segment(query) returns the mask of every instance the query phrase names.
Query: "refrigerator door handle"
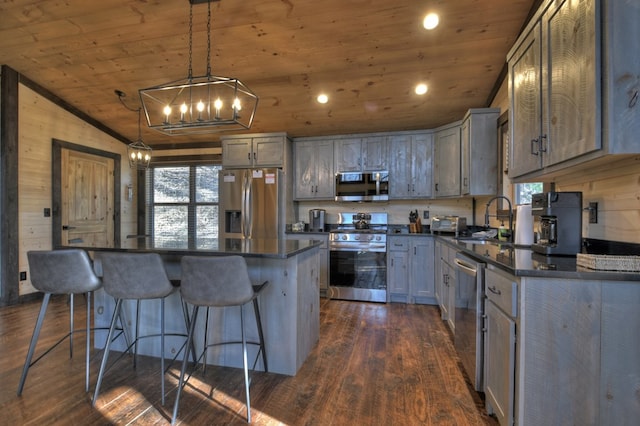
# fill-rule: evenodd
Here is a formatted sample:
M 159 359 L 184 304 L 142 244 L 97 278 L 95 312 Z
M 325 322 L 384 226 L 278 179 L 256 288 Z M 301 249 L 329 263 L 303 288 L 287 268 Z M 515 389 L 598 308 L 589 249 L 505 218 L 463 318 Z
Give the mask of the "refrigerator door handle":
M 252 184 L 251 171 L 245 171 L 243 182 L 243 195 L 242 228 L 242 233 L 244 238 L 251 238 L 252 234 L 252 195 L 251 190 Z
M 241 210 L 241 229 L 242 237 L 245 238 L 246 236 L 247 225 L 246 221 L 247 203 L 247 177 L 246 172 L 242 172 L 242 185 L 241 189 L 242 193 Z

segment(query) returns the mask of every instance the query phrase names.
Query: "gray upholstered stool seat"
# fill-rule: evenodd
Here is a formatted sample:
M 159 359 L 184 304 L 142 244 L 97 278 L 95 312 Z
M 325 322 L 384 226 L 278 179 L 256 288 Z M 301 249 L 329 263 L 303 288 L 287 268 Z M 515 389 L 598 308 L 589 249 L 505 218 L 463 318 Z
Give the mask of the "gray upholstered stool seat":
M 90 260 L 86 252 L 80 249 L 69 249 L 65 250 L 45 251 L 29 251 L 27 254 L 32 286 L 45 294 L 32 336 L 19 384 L 17 394 L 21 396 L 29 369 L 37 362 L 68 337 L 70 342 L 70 357 L 73 357 L 74 311 L 74 294 L 87 293 L 86 302 L 87 306 L 86 323 L 86 353 L 85 390 L 89 391 L 89 377 L 91 306 L 91 293 L 101 287 L 101 281 L 95 274 Z M 70 298 L 70 325 L 69 332 L 32 362 L 32 360 L 48 305 L 52 294 L 67 294 Z
M 163 405 L 165 398 L 165 335 L 165 302 L 165 298 L 178 290 L 170 281 L 165 270 L 161 257 L 155 253 L 138 253 L 100 252 L 96 255 L 96 262 L 99 262 L 102 269 L 102 279 L 105 292 L 115 298 L 116 302 L 95 389 L 93 404 L 97 401 L 107 365 L 116 321 L 122 310 L 123 300 L 136 300 L 136 308 L 135 335 L 127 350 L 134 347 L 134 369 L 137 362 L 137 346 L 140 339 L 150 337 L 160 337 L 161 388 Z M 140 320 L 141 300 L 160 299 L 160 333 L 156 334 L 140 336 Z M 180 335 L 186 337 L 187 316 L 185 311 L 185 334 Z M 181 349 L 186 347 L 186 340 Z
M 267 286 L 268 282 L 255 286 L 251 283 L 245 259 L 239 256 L 183 256 L 181 263 L 182 272 L 180 289 L 183 299 L 189 304 L 194 305 L 189 328 L 188 342 L 192 344 L 199 307 L 206 307 L 208 312 L 209 307 L 239 307 L 241 336 L 241 341 L 207 343 L 207 334 L 205 330 L 205 341 L 202 354 L 198 357 L 198 361 L 204 357 L 207 351 L 208 347 L 223 344 L 241 344 L 243 361 L 246 399 L 247 422 L 251 422 L 249 383 L 247 352 L 247 344 L 252 344 L 260 346 L 252 368 L 254 368 L 261 353 L 265 371 L 268 371 L 263 332 L 257 298 L 260 292 Z M 259 338 L 259 342 L 248 342 L 245 335 L 243 306 L 252 301 Z M 187 364 L 187 354 L 184 355 L 172 420 L 172 424 L 176 421 L 179 407 L 179 403 L 182 390 L 186 383 L 185 377 Z

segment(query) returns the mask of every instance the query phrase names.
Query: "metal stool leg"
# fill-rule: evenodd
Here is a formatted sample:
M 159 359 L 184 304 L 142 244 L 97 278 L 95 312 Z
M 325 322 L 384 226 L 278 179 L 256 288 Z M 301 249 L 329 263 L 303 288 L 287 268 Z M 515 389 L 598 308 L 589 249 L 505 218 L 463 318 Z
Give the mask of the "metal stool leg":
M 265 372 L 268 372 L 268 367 L 266 351 L 261 319 L 258 302 L 257 298 L 253 298 L 253 304 L 254 310 L 257 326 L 259 336 L 260 344 L 260 350 L 262 354 L 263 364 Z
M 247 348 L 247 343 L 245 334 L 244 321 L 244 307 L 240 305 L 240 320 L 242 340 L 243 359 L 243 363 L 245 384 L 246 398 L 247 418 L 247 422 L 251 424 L 250 398 L 249 383 L 248 369 Z
M 123 299 L 117 299 L 106 342 L 103 357 L 100 368 L 96 384 L 92 405 L 95 406 L 95 404 L 99 395 L 101 385 L 106 367 L 107 363 L 114 332 L 116 321 L 119 316 L 122 305 Z
M 85 360 L 85 392 L 89 391 L 90 374 L 90 370 L 89 366 L 90 362 L 91 331 L 91 291 L 86 296 L 87 311 L 86 318 L 86 337 Z
M 73 348 L 74 326 L 74 295 L 72 292 L 69 296 L 70 310 L 70 318 L 69 322 L 70 326 L 69 331 L 69 348 L 70 358 L 73 358 Z
M 183 387 L 186 385 L 185 377 L 187 364 L 188 354 L 186 350 L 183 356 L 183 360 L 181 370 L 173 412 L 171 424 L 174 425 L 176 421 L 179 407 L 179 402 Z M 188 333 L 187 342 L 188 346 L 193 344 L 193 336 L 198 313 L 199 309 L 199 306 L 194 306 Z M 206 346 L 204 350 L 206 351 Z
M 165 348 L 165 300 L 163 297 L 161 300 L 161 346 L 160 350 L 161 364 L 161 404 L 164 405 L 165 403 Z M 185 352 L 188 352 L 188 346 L 185 346 Z
M 34 330 L 32 336 L 30 344 L 17 391 L 17 395 L 21 396 L 24 386 L 29 368 L 30 368 L 32 359 L 41 329 L 46 312 L 48 304 L 50 299 L 51 293 L 45 293 L 41 307 Z

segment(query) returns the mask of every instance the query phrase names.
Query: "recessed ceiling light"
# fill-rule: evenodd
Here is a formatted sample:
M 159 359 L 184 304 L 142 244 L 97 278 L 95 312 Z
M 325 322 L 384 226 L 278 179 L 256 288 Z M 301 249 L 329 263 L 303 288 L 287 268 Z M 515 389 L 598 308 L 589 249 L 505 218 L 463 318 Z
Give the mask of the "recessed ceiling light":
M 419 95 L 423 95 L 427 93 L 428 89 L 427 85 L 422 83 L 421 83 L 417 85 L 415 89 L 415 93 Z
M 320 94 L 319 96 L 318 94 L 317 101 L 318 103 L 325 104 L 328 102 L 328 96 L 325 94 Z
M 439 16 L 435 13 L 430 13 L 425 16 L 423 23 L 424 28 L 428 30 L 431 30 L 437 27 L 439 23 Z

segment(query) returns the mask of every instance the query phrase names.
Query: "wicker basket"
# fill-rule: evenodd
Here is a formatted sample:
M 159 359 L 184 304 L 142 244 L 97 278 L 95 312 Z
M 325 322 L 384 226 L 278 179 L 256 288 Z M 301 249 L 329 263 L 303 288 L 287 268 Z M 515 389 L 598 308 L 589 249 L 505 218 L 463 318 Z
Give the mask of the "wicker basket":
M 621 271 L 625 271 L 640 272 L 640 256 L 625 256 L 603 255 L 586 254 L 578 253 L 576 262 L 578 266 L 580 266 L 596 270 Z

